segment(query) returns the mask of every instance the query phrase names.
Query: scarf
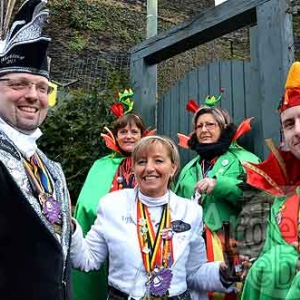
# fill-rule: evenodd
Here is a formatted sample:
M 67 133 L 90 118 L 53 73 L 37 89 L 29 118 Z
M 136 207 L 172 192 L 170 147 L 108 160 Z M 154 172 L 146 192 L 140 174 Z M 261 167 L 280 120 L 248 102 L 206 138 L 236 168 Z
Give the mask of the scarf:
M 201 143 L 199 142 L 195 133 L 193 133 L 188 143 L 190 149 L 196 151 L 199 156 L 203 159 L 209 161 L 214 158 L 220 156 L 226 152 L 230 146 L 232 142 L 232 138 L 236 130 L 236 125 L 232 124 L 226 127 L 222 132 L 220 137 L 218 141 L 214 143 Z

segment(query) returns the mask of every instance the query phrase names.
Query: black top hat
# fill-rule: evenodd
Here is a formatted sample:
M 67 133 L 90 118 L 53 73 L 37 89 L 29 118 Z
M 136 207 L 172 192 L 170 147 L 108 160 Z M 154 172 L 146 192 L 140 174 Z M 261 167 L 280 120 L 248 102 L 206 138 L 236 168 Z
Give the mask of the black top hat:
M 42 36 L 42 32 L 43 26 L 49 15 L 49 11 L 43 8 L 47 2 L 47 0 L 26 0 L 21 7 L 15 17 L 11 27 L 5 36 L 4 40 L 0 40 L 0 76 L 9 73 L 28 73 L 43 76 L 49 79 L 49 72 L 48 61 L 46 52 L 50 41 L 50 37 Z

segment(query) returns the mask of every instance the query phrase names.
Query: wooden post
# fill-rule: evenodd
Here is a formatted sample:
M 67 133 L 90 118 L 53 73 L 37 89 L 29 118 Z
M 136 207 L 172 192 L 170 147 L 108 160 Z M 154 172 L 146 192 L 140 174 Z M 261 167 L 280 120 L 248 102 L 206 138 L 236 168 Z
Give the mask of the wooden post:
M 139 58 L 132 54 L 131 59 L 131 69 L 130 67 L 132 88 L 134 92 L 134 109 L 143 119 L 147 127 L 151 126 L 152 128 L 156 128 L 156 104 L 157 86 L 156 65 L 151 66 L 147 64 L 146 59 L 142 58 Z
M 248 136 L 251 143 L 249 146 L 250 149 L 261 158 L 265 157 L 264 156 L 264 140 L 262 126 L 262 116 L 261 112 L 262 100 L 260 85 L 259 76 L 258 53 L 258 37 L 258 30 L 257 26 L 252 26 L 249 31 L 250 47 L 250 72 L 246 72 L 246 74 L 249 74 L 250 78 L 246 78 L 246 80 L 249 84 L 248 90 L 246 92 L 246 108 L 248 116 L 254 117 L 251 123 L 252 125 L 252 129 Z
M 131 81 L 133 84 L 134 97 L 135 105 L 135 111 L 141 115 L 147 126 L 151 126 L 153 128 L 157 128 L 157 113 L 156 109 L 157 101 L 157 65 L 148 65 L 145 58 L 137 57 L 133 55 L 131 58 Z M 157 0 L 147 0 L 147 39 L 152 37 L 157 34 Z
M 290 48 L 293 44 L 292 16 L 286 12 L 290 4 L 290 0 L 271 0 L 262 4 L 257 7 L 257 38 L 259 75 L 261 99 L 261 117 L 263 138 L 272 138 L 277 146 L 279 141 L 279 116 L 276 111 L 283 92 L 286 76 L 290 66 L 294 59 L 294 55 Z M 266 146 L 264 149 L 264 156 L 267 156 L 269 152 Z

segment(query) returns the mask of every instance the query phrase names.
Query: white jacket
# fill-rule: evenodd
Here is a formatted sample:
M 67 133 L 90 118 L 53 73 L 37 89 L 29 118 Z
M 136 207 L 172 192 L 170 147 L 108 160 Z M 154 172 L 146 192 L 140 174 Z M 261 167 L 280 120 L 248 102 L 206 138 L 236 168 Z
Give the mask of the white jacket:
M 73 266 L 87 272 L 93 270 L 99 269 L 102 262 L 109 258 L 109 285 L 137 299 L 143 297 L 145 293 L 145 285 L 147 278 L 141 255 L 137 232 L 137 220 L 136 189 L 125 189 L 108 194 L 101 199 L 98 209 L 96 221 L 84 240 L 80 225 L 76 222 L 76 229 L 72 237 L 71 256 Z M 190 225 L 190 229 L 183 232 L 175 232 L 173 238 L 173 248 L 174 262 L 172 267 L 173 276 L 169 292 L 170 296 L 178 295 L 189 289 L 203 292 L 192 292 L 193 299 L 207 299 L 207 291 L 225 291 L 219 279 L 219 262 L 208 263 L 206 257 L 205 243 L 202 237 L 202 208 L 194 202 L 179 197 L 170 191 L 170 202 L 171 222 L 180 220 Z

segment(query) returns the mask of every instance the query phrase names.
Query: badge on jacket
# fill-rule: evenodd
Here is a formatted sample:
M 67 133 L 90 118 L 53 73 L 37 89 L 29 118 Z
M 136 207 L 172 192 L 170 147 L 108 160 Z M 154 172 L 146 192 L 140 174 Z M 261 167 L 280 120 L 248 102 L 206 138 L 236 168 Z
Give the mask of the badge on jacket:
M 191 225 L 182 221 L 183 220 L 177 220 L 170 223 L 172 224 L 172 228 L 174 232 L 178 233 L 187 231 L 191 229 Z

